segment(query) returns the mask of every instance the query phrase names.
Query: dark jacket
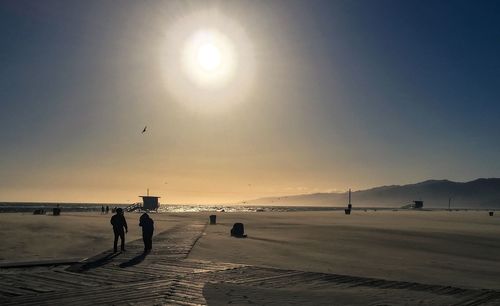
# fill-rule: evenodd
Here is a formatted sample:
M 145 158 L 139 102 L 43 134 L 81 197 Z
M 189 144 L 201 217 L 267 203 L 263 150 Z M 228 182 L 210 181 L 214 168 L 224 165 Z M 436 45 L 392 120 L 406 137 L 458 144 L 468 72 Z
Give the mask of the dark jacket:
M 128 231 L 127 223 L 124 216 L 119 214 L 116 214 L 112 216 L 110 222 L 112 224 L 114 232 L 115 231 L 123 231 L 123 227 L 124 228 Z
M 154 222 L 147 214 L 143 214 L 140 218 L 140 221 L 139 226 L 141 226 L 142 227 L 143 235 L 152 235 L 154 231 Z

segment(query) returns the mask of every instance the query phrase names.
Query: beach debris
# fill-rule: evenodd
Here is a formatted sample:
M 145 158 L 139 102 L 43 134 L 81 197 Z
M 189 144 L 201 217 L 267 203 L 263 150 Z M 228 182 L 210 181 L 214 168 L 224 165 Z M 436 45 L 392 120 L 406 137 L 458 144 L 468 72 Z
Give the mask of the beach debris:
M 145 126 L 141 133 L 142 134 L 144 134 L 146 132 L 147 128 L 147 126 Z
M 248 235 L 244 234 L 244 225 L 241 223 L 234 223 L 233 227 L 231 230 L 231 236 L 238 238 L 246 238 L 247 236 Z
M 216 223 L 216 215 L 211 215 L 209 216 L 210 222 L 211 225 L 215 225 Z
M 489 216 L 493 216 L 494 214 L 493 210 L 492 212 L 491 210 L 489 213 Z

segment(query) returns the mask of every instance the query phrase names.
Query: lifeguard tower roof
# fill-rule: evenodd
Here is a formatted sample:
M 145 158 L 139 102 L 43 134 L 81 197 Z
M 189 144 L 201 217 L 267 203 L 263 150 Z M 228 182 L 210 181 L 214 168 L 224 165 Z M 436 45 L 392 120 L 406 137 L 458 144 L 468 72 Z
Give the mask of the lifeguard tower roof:
M 141 197 L 143 200 L 143 205 L 142 209 L 145 210 L 157 210 L 159 206 L 159 201 L 157 200 L 161 197 L 156 196 L 152 196 L 146 195 L 148 196 L 138 196 Z

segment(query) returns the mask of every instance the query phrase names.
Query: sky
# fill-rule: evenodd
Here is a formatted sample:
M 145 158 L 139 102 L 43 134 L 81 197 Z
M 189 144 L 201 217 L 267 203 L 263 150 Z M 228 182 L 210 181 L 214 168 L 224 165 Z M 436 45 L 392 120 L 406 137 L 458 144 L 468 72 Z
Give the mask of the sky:
M 1 1 L 0 13 L 0 201 L 28 201 L 133 203 L 149 189 L 165 203 L 235 203 L 260 197 L 363 189 L 381 185 L 412 183 L 429 179 L 471 180 L 480 177 L 499 177 L 500 165 L 500 1 L 276 1 Z M 190 80 L 182 58 L 191 29 L 214 30 L 226 39 L 235 61 L 229 79 L 213 88 Z M 220 62 L 229 58 L 223 53 Z

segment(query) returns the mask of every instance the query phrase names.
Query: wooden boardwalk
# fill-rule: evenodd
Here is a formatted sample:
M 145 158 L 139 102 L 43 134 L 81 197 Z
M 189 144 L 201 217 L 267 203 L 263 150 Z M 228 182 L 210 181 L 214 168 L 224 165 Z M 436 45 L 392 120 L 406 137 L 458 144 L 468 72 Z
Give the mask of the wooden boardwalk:
M 152 252 L 146 256 L 142 252 L 142 241 L 138 240 L 128 243 L 126 252 L 113 254 L 110 250 L 78 264 L 51 265 L 40 267 L 4 267 L 0 269 L 0 305 L 9 305 L 208 305 L 204 292 L 207 285 L 216 284 L 270 290 L 292 290 L 296 288 L 309 291 L 326 292 L 330 290 L 374 289 L 403 293 L 407 291 L 418 292 L 428 296 L 443 296 L 453 298 L 453 305 L 500 305 L 500 292 L 491 290 L 477 290 L 452 287 L 340 275 L 268 268 L 230 263 L 221 263 L 186 259 L 189 253 L 204 231 L 206 224 L 191 223 L 177 226 L 154 237 L 154 247 Z M 245 300 L 241 300 L 239 304 L 247 304 Z

